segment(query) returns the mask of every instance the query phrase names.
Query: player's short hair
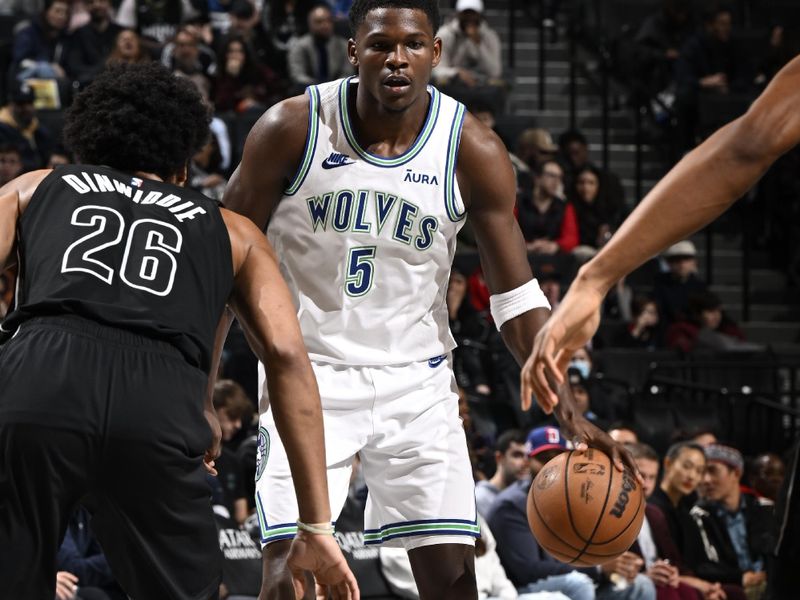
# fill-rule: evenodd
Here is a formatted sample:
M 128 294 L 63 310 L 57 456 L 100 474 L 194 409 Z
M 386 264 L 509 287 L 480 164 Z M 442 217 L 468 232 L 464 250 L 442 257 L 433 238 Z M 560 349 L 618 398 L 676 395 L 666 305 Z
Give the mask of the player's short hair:
M 705 452 L 702 446 L 694 442 L 687 441 L 683 441 L 672 444 L 668 449 L 665 455 L 665 459 L 672 461 L 676 460 L 685 449 L 689 449 L 697 451 L 705 457 Z
M 512 443 L 523 445 L 526 443 L 527 435 L 524 431 L 517 429 L 512 429 L 506 431 L 499 436 L 495 445 L 495 450 L 503 454 L 509 449 Z
M 78 94 L 66 115 L 63 135 L 65 145 L 82 163 L 104 165 L 127 172 L 143 171 L 153 173 L 166 179 L 180 172 L 195 153 L 203 146 L 209 135 L 210 113 L 193 83 L 188 79 L 175 76 L 157 62 L 135 64 L 116 64 L 107 68 L 84 90 Z
M 349 14 L 351 33 L 352 37 L 355 38 L 357 30 L 364 22 L 368 13 L 373 10 L 381 8 L 416 9 L 423 11 L 427 16 L 433 30 L 434 34 L 438 31 L 441 23 L 438 0 L 355 0 L 352 5 Z
M 657 452 L 648 444 L 639 442 L 635 443 L 626 443 L 625 445 L 634 460 L 649 460 L 658 463 L 660 462 L 660 458 Z

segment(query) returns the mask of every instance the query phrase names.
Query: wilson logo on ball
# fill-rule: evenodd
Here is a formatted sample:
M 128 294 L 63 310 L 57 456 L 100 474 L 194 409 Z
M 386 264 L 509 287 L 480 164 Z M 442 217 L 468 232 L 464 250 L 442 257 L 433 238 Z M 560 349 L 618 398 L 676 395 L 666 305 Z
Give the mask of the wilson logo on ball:
M 620 492 L 615 504 L 610 512 L 611 515 L 618 518 L 621 518 L 629 501 L 629 492 L 630 492 L 636 489 L 636 484 L 629 476 L 627 470 L 623 474 L 623 481 Z

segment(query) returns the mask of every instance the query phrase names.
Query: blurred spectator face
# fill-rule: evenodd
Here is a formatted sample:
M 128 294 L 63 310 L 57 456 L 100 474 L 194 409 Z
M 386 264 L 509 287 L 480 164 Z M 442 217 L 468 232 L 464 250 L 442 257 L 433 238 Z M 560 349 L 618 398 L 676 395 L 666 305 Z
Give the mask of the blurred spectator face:
M 9 151 L 0 151 L 0 185 L 4 185 L 15 178 L 22 173 L 22 169 L 23 167 L 19 152 L 14 150 Z
M 138 36 L 133 30 L 123 30 L 118 35 L 116 41 L 116 51 L 122 61 L 135 61 L 140 56 L 140 41 Z
M 59 31 L 67 27 L 69 19 L 69 3 L 62 0 L 56 0 L 45 10 L 44 19 L 48 26 Z
M 557 150 L 548 131 L 540 128 L 531 128 L 523 131 L 517 140 L 516 151 L 517 156 L 529 166 L 532 170 L 536 169 L 538 165 L 547 160 L 552 160 Z
M 703 479 L 706 465 L 705 455 L 694 448 L 683 448 L 673 462 L 665 457 L 663 485 L 669 490 L 678 492 L 683 496 L 690 494 L 695 491 Z
M 650 327 L 657 325 L 659 321 L 658 309 L 655 302 L 648 302 L 643 307 L 640 314 L 637 317 L 643 326 Z
M 222 438 L 225 442 L 231 440 L 242 427 L 242 422 L 241 418 L 236 419 L 232 419 L 226 408 L 217 409 L 217 414 L 222 434 Z
M 70 164 L 70 160 L 67 155 L 59 152 L 53 152 L 48 160 L 47 168 L 55 168 L 59 166 L 66 165 Z
M 195 64 L 199 54 L 198 41 L 192 34 L 187 31 L 179 31 L 175 38 L 175 45 L 174 56 L 177 64 L 191 66 Z
M 543 293 L 552 307 L 555 307 L 560 302 L 561 294 L 561 283 L 556 279 L 547 279 L 538 282 Z
M 504 485 L 507 486 L 518 480 L 525 478 L 529 472 L 529 459 L 528 459 L 525 445 L 511 441 L 509 448 L 502 454 L 496 452 L 497 467 L 503 475 Z
M 659 465 L 657 461 L 644 458 L 640 458 L 635 461 L 643 479 L 643 489 L 646 499 L 652 494 L 655 489 L 658 477 Z
M 637 434 L 633 431 L 629 429 L 625 428 L 616 428 L 608 431 L 610 437 L 616 441 L 620 443 L 638 443 L 638 438 Z
M 579 140 L 573 140 L 567 145 L 566 152 L 567 157 L 572 165 L 576 167 L 582 166 L 588 162 L 588 146 Z
M 479 28 L 482 20 L 481 14 L 474 10 L 464 10 L 458 13 L 459 26 L 464 33 L 468 35 L 474 35 Z
M 26 102 L 12 102 L 11 107 L 12 116 L 21 129 L 25 129 L 31 124 L 35 116 L 35 110 L 33 102 L 24 101 Z
M 756 491 L 765 497 L 775 501 L 777 497 L 785 476 L 785 466 L 781 458 L 774 454 L 768 453 L 757 456 L 754 462 L 754 474 L 752 484 Z
M 588 391 L 583 384 L 571 384 L 571 389 L 577 410 L 582 414 L 586 413 L 589 409 L 590 405 L 590 396 Z
M 567 450 L 561 449 L 550 449 L 541 452 L 529 458 L 529 469 L 531 476 L 535 478 L 539 471 L 551 460 Z
M 106 22 L 109 18 L 111 5 L 109 0 L 85 0 L 85 5 L 89 14 L 91 22 L 97 24 Z
M 666 260 L 670 271 L 676 278 L 683 280 L 687 279 L 690 275 L 697 272 L 697 262 L 695 257 L 673 257 Z
M 575 184 L 578 197 L 585 202 L 590 204 L 594 202 L 597 197 L 599 189 L 599 179 L 592 171 L 584 171 L 579 174 Z
M 467 279 L 461 272 L 453 271 L 450 276 L 447 294 L 447 306 L 456 311 L 461 304 L 467 292 Z
M 322 40 L 327 40 L 332 37 L 334 24 L 332 14 L 328 8 L 320 6 L 311 11 L 308 16 L 308 23 L 309 31 L 314 38 Z
M 538 184 L 541 188 L 545 196 L 552 198 L 556 198 L 561 197 L 561 192 L 563 188 L 563 171 L 558 163 L 554 161 L 548 161 L 542 168 L 542 172 L 538 179 Z
M 732 25 L 732 16 L 730 12 L 724 11 L 720 11 L 708 23 L 708 30 L 711 37 L 719 42 L 727 42 L 731 39 Z
M 719 327 L 722 320 L 722 313 L 721 308 L 712 308 L 714 309 L 703 310 L 700 315 L 703 328 L 707 328 L 715 331 Z
M 698 444 L 703 447 L 718 443 L 717 437 L 711 432 L 702 432 L 693 437 L 692 441 Z
M 733 494 L 738 490 L 741 477 L 741 472 L 724 463 L 713 460 L 707 463 L 703 481 L 703 497 L 709 500 L 718 502 L 724 500 Z

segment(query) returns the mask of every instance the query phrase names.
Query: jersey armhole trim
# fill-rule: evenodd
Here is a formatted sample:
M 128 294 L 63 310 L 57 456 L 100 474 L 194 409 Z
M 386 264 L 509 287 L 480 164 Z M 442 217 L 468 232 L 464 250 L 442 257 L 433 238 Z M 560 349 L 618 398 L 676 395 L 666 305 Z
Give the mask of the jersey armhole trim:
M 445 206 L 448 217 L 452 222 L 457 222 L 463 219 L 466 213 L 465 207 L 459 202 L 455 192 L 456 186 L 456 168 L 462 128 L 465 115 L 465 108 L 462 103 L 458 103 L 451 126 L 447 150 L 447 160 L 446 164 L 444 192 L 445 196 Z
M 290 196 L 295 194 L 299 189 L 303 183 L 310 169 L 316 147 L 319 121 L 318 114 L 320 101 L 318 86 L 310 86 L 306 89 L 309 96 L 309 111 L 307 135 L 303 153 L 303 157 L 297 172 L 284 192 L 285 195 Z

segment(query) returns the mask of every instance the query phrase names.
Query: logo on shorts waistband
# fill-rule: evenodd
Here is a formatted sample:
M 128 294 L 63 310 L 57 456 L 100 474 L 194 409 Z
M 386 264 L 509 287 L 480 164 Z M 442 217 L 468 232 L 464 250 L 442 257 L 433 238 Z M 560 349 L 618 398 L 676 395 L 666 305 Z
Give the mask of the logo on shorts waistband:
M 270 440 L 268 431 L 264 427 L 260 427 L 257 438 L 257 446 L 256 465 L 255 480 L 258 481 L 264 472 L 268 459 L 270 447 Z
M 428 360 L 428 364 L 430 368 L 435 368 L 439 366 L 445 359 L 446 357 L 445 355 L 441 355 L 430 359 Z

